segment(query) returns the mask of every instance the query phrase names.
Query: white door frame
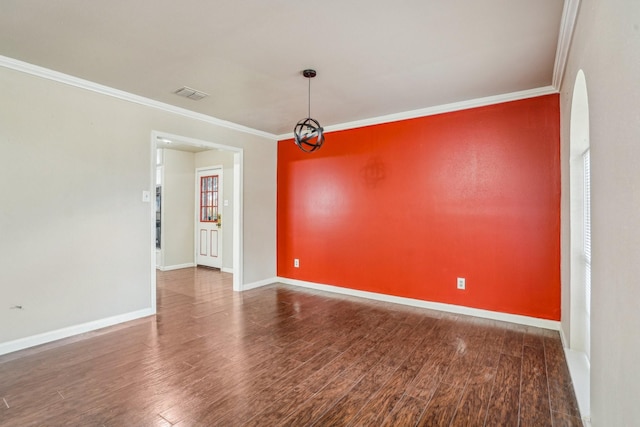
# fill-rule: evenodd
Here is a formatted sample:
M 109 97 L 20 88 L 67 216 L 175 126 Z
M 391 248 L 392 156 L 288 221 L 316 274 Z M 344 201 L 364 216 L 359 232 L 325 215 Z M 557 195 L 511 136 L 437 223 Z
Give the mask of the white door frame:
M 211 149 L 219 149 L 234 152 L 234 166 L 233 173 L 234 179 L 233 200 L 233 291 L 243 291 L 243 206 L 242 202 L 243 198 L 243 149 L 236 147 L 209 141 L 201 140 L 153 130 L 151 134 L 150 151 L 150 180 L 153 190 L 152 194 L 155 194 L 156 166 L 156 151 L 158 147 L 158 143 L 167 140 L 184 145 L 200 147 L 206 150 Z M 156 283 L 155 210 L 155 203 L 149 203 L 150 226 L 149 230 L 150 254 L 150 268 L 151 282 L 150 286 L 151 306 L 153 313 L 157 312 L 156 301 Z

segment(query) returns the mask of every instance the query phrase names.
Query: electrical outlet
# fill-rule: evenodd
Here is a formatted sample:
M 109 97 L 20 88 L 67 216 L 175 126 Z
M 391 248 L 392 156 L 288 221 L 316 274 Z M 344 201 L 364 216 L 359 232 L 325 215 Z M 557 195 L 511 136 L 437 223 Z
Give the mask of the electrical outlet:
M 299 259 L 294 259 L 294 266 L 295 268 L 299 268 L 300 264 Z
M 466 288 L 466 282 L 465 278 L 462 278 L 458 277 L 457 280 L 457 289 L 461 290 L 465 290 Z

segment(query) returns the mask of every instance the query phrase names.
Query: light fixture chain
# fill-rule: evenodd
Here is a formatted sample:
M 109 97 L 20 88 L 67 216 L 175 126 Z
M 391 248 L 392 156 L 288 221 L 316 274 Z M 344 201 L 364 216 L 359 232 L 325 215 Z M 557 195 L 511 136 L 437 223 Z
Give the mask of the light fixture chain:
M 310 112 L 310 90 L 311 78 L 306 79 L 308 80 L 308 117 L 311 117 Z

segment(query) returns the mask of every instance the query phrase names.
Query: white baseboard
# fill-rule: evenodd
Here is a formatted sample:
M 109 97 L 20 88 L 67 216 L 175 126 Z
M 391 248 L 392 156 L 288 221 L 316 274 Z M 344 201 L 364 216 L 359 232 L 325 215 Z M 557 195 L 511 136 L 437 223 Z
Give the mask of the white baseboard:
M 155 268 L 161 271 L 169 271 L 187 268 L 191 268 L 196 266 L 194 263 L 186 263 L 184 264 L 174 265 L 170 266 L 166 266 L 162 267 L 163 266 L 158 266 Z
M 572 381 L 574 391 L 583 423 L 585 427 L 591 426 L 590 413 L 590 364 L 585 352 L 572 350 L 563 329 L 561 327 L 559 331 L 566 360 Z
M 276 281 L 286 284 L 324 291 L 387 302 L 423 308 L 458 314 L 473 316 L 495 320 L 554 330 L 560 330 L 560 322 L 556 321 L 525 316 L 498 312 L 449 304 L 414 299 L 352 289 L 329 285 L 315 283 L 286 278 L 278 277 Z
M 100 329 L 106 327 L 145 317 L 154 315 L 155 313 L 151 308 L 145 309 L 114 316 L 64 328 L 51 331 L 11 341 L 0 343 L 0 355 L 6 354 L 43 344 Z
M 250 283 L 243 284 L 241 290 L 245 291 L 265 286 L 276 283 L 280 281 L 282 281 L 278 278 L 274 277 L 272 278 L 266 279 Z
M 567 340 L 563 330 L 561 328 L 560 333 L 566 362 L 568 366 L 575 394 L 578 404 L 580 413 L 585 426 L 590 426 L 590 364 L 585 352 L 572 350 Z
M 568 366 L 581 417 L 585 423 L 590 423 L 590 363 L 585 353 L 564 347 L 565 358 Z
M 559 332 L 563 348 L 567 348 L 569 347 L 569 343 L 567 342 L 566 337 L 564 333 L 564 331 L 561 326 L 561 329 L 560 327 Z
M 233 268 L 224 267 L 222 268 L 221 269 L 222 272 L 229 273 L 233 274 Z

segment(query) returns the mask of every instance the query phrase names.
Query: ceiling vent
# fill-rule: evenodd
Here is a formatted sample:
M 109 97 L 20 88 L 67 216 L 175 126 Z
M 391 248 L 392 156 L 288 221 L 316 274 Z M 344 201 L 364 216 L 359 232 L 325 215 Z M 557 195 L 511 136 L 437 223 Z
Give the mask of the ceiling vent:
M 194 100 L 200 100 L 203 98 L 208 96 L 209 95 L 205 93 L 185 86 L 175 91 L 174 93 L 180 96 L 181 96 Z

